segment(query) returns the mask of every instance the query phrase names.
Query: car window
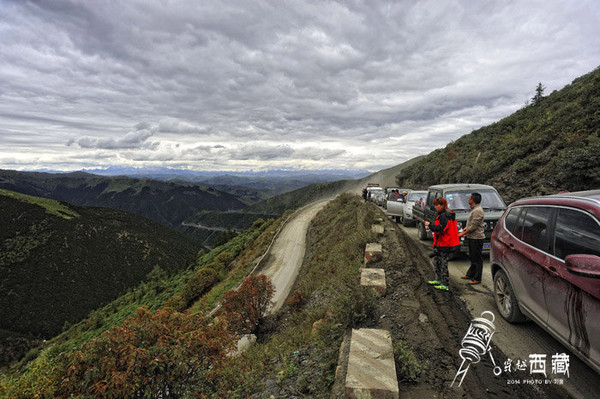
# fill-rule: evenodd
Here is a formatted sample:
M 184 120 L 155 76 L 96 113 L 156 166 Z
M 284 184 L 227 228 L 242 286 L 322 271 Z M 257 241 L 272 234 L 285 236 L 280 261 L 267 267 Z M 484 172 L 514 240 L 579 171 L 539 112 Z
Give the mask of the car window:
M 592 254 L 600 256 L 600 225 L 594 218 L 581 211 L 571 209 L 561 208 L 558 213 L 555 237 L 555 256 L 564 260 L 568 255 L 575 254 Z
M 515 230 L 515 229 L 517 225 L 517 221 L 521 208 L 517 207 L 510 209 L 504 220 L 506 230 L 516 235 Z M 521 235 L 519 233 L 519 239 Z
M 429 207 L 433 206 L 433 200 L 441 197 L 441 193 L 439 192 L 430 192 L 427 201 L 427 206 Z
M 550 207 L 527 207 L 522 210 L 524 214 L 521 240 L 526 243 L 546 252 L 550 253 L 549 242 L 549 231 L 548 226 L 552 210 Z
M 408 201 L 415 201 L 420 199 L 424 194 L 423 192 L 412 192 L 409 194 Z
M 463 210 L 470 211 L 469 199 L 472 192 L 479 192 L 482 196 L 481 205 L 483 209 L 499 210 L 501 211 L 507 208 L 503 200 L 495 190 L 487 189 L 482 189 L 478 190 L 454 191 L 447 191 L 445 195 L 448 201 L 450 210 Z

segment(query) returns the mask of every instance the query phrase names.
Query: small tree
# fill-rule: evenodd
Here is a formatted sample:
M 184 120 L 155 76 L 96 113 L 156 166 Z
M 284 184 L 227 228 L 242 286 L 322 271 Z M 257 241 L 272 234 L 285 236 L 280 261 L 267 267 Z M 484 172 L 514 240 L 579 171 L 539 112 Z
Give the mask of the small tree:
M 541 82 L 540 82 L 536 88 L 536 93 L 532 99 L 532 105 L 538 105 L 543 97 L 543 93 L 545 89 L 545 85 L 544 87 Z

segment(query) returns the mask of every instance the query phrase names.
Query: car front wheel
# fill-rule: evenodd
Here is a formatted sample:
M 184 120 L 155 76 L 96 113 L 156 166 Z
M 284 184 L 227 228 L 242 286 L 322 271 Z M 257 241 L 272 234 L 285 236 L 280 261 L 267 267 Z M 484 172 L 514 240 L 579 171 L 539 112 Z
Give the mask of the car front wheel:
M 497 308 L 501 316 L 510 323 L 514 323 L 523 322 L 527 320 L 526 316 L 520 311 L 518 303 L 512 287 L 506 274 L 503 270 L 499 270 L 494 277 L 494 291 Z

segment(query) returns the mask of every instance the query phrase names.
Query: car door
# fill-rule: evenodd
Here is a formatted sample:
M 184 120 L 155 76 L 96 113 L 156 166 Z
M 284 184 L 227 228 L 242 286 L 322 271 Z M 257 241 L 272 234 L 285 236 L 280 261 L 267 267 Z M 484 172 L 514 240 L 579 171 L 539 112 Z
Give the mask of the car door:
M 504 266 L 508 273 L 522 310 L 539 323 L 544 325 L 547 321 L 548 313 L 544 296 L 544 286 L 551 275 L 549 267 L 549 228 L 553 215 L 553 208 L 542 206 L 524 206 L 521 212 L 512 234 L 505 238 L 505 243 L 511 250 L 505 253 Z
M 554 236 L 554 249 L 553 266 L 556 272 L 554 276 L 545 284 L 545 298 L 548 308 L 548 329 L 561 340 L 579 351 L 584 357 L 594 359 L 596 364 L 600 366 L 600 298 L 595 297 L 582 288 L 598 287 L 600 280 L 572 274 L 566 270 L 565 259 L 568 255 L 577 254 L 590 254 L 600 256 L 600 223 L 592 216 L 578 209 L 561 207 L 558 211 Z

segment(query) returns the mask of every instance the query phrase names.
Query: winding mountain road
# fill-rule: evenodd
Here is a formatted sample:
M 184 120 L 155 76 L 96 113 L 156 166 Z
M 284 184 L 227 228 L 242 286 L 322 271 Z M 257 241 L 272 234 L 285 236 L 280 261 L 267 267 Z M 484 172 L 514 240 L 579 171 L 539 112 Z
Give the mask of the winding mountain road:
M 266 260 L 266 264 L 256 273 L 260 274 L 264 274 L 270 278 L 275 287 L 275 293 L 273 299 L 274 305 L 270 311 L 273 313 L 280 309 L 289 294 L 298 274 L 303 262 L 306 246 L 306 235 L 309 224 L 314 217 L 331 199 L 324 199 L 312 203 L 298 210 L 285 225 L 275 240 Z

